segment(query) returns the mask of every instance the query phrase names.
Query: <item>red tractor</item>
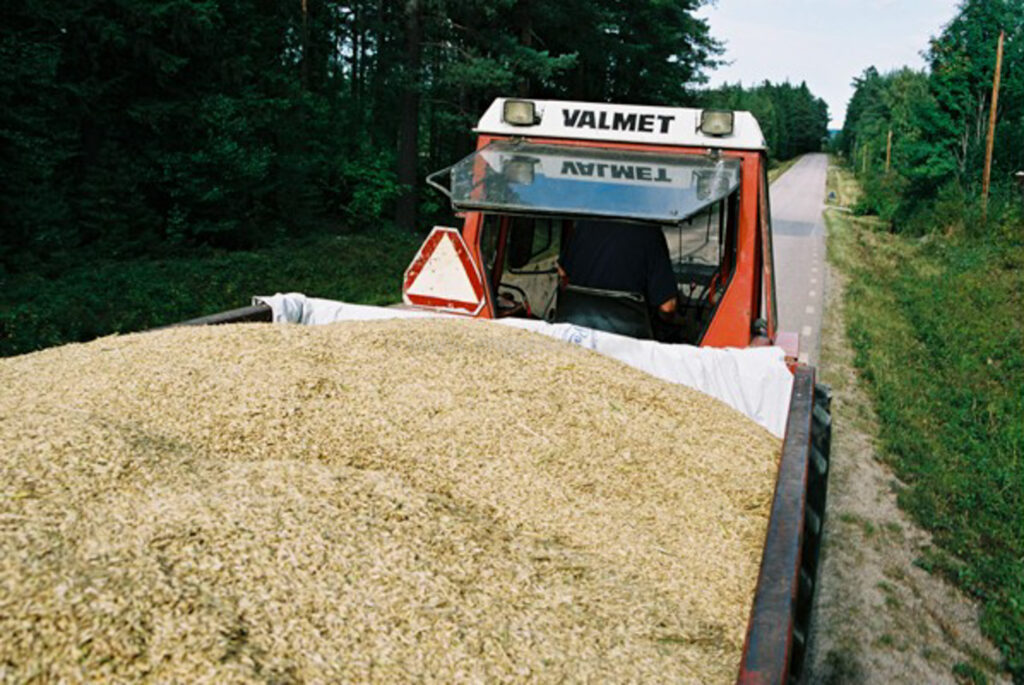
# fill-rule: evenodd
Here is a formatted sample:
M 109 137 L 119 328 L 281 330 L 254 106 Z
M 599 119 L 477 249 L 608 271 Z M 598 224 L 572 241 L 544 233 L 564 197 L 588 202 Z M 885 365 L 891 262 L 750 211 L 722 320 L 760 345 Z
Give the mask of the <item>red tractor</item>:
M 657 302 L 632 307 L 643 294 L 574 285 L 571 273 L 560 279 L 557 260 L 575 238 L 577 223 L 598 220 L 619 224 L 628 242 L 630 227 L 662 229 L 678 289 L 678 308 L 683 330 L 673 332 L 672 341 L 726 348 L 778 344 L 796 359 L 796 337 L 777 333 L 765 148 L 759 125 L 749 113 L 582 103 L 498 99 L 479 121 L 477 151 L 449 168 L 431 175 L 427 181 L 448 195 L 455 211 L 464 219 L 458 251 L 466 250 L 476 271 L 470 280 L 483 282 L 470 296 L 457 272 L 450 281 L 433 278 L 426 287 L 417 278 L 425 250 L 407 273 L 403 291 L 405 303 L 438 307 L 484 317 L 531 316 L 557 321 L 583 321 L 636 337 L 661 337 L 656 315 L 643 320 Z M 606 318 L 592 314 L 603 307 L 610 312 Z M 438 183 L 443 175 L 450 174 L 450 184 Z

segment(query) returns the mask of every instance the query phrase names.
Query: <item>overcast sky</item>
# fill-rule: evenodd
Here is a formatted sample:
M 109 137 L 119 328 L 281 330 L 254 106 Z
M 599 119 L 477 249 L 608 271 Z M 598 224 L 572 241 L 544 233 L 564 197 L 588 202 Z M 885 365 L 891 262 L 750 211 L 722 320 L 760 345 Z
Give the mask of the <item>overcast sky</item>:
M 881 73 L 905 65 L 917 69 L 926 67 L 921 54 L 928 42 L 956 14 L 957 0 L 718 0 L 714 5 L 703 7 L 697 15 L 709 19 L 711 34 L 726 45 L 723 59 L 732 62 L 709 73 L 711 86 L 740 81 L 745 85 L 753 85 L 767 79 L 773 82 L 789 81 L 795 84 L 806 81 L 811 92 L 829 103 L 830 128 L 841 128 L 852 92 L 852 79 L 873 64 Z

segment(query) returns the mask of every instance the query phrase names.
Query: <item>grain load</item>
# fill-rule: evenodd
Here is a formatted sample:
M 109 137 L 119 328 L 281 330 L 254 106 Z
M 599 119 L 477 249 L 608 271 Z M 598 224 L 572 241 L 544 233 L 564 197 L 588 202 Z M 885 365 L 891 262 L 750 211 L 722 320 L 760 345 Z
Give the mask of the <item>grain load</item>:
M 779 456 L 779 441 L 739 413 L 694 391 L 662 382 L 594 353 L 531 333 L 474 321 L 404 320 L 313 327 L 246 325 L 171 330 L 104 339 L 0 361 L 0 680 L 301 681 L 657 681 L 728 682 L 735 678 L 760 559 Z

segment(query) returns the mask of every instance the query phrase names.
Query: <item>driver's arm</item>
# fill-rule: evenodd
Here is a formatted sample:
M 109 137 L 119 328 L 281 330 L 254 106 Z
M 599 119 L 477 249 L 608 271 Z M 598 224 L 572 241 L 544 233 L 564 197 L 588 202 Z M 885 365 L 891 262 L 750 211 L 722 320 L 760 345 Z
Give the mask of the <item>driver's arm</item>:
M 681 326 L 688 323 L 686 315 L 678 311 L 678 296 L 673 296 L 658 306 L 658 314 L 662 321 L 675 326 Z
M 646 275 L 646 295 L 649 302 L 659 303 L 657 307 L 658 316 L 667 323 L 678 325 L 683 322 L 678 313 L 678 288 L 667 244 L 660 228 L 653 228 L 644 236 L 647 240 Z

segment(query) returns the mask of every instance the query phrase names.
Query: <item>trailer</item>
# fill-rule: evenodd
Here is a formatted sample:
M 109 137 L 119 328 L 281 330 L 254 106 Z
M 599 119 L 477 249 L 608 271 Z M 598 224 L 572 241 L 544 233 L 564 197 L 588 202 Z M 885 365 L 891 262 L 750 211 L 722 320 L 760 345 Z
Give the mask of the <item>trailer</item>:
M 434 227 L 404 275 L 402 306 L 409 311 L 568 326 L 667 348 L 780 348 L 793 378 L 788 396 L 773 399 L 783 407 L 784 431 L 777 481 L 737 681 L 746 684 L 797 682 L 802 678 L 821 550 L 831 442 L 830 391 L 816 382 L 815 368 L 798 362 L 799 336 L 778 329 L 766 148 L 758 123 L 748 112 L 498 98 L 477 124 L 478 143 L 473 154 L 427 177 L 430 184 L 448 197 L 462 227 Z M 617 287 L 600 281 L 612 270 L 634 276 L 670 268 L 673 293 L 662 302 L 653 289 Z M 188 325 L 285 320 L 280 310 L 264 299 L 250 306 L 182 323 Z M 661 261 L 652 266 L 637 256 L 652 254 Z M 636 245 L 658 235 L 646 253 Z

